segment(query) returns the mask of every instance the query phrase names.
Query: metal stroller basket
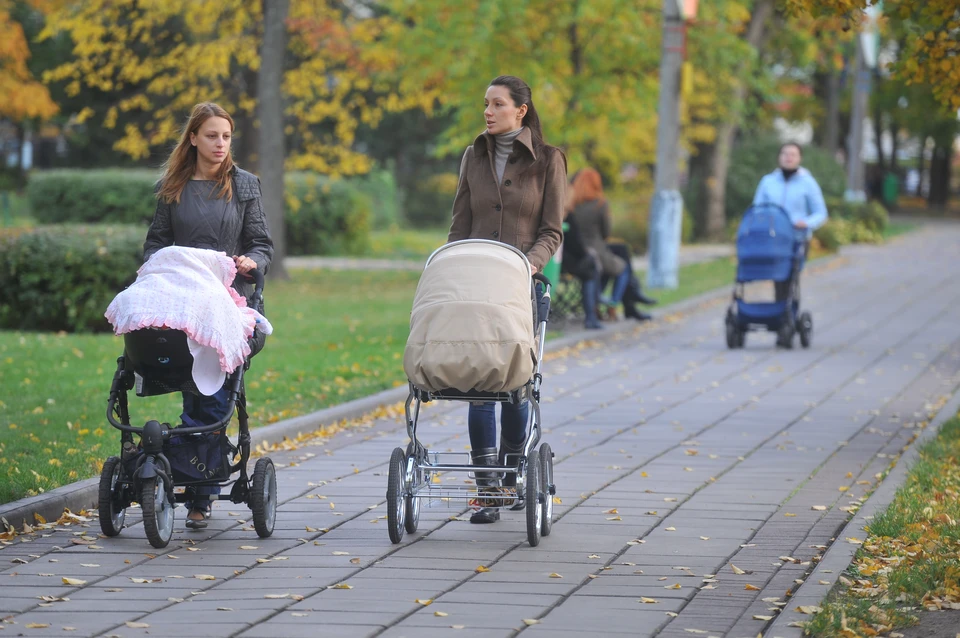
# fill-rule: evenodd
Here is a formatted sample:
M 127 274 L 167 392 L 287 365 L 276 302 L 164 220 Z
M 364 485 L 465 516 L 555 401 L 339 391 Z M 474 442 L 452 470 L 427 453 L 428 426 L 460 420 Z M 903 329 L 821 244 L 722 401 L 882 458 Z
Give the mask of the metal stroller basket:
M 732 301 L 725 318 L 726 342 L 729 349 L 743 348 L 747 331 L 764 330 L 778 333 L 778 343 L 791 348 L 794 335 L 799 333 L 801 344 L 805 349 L 811 343 L 813 324 L 809 312 L 800 312 L 800 275 L 806 259 L 806 231 L 797 232 L 787 212 L 777 204 L 763 203 L 751 206 L 745 213 L 737 234 L 737 271 Z M 757 281 L 772 281 L 785 289 L 784 298 L 769 302 L 749 302 L 744 299 L 745 284 Z
M 406 449 L 398 447 L 393 450 L 388 471 L 387 499 L 389 536 L 392 542 L 400 543 L 405 531 L 413 533 L 417 530 L 421 500 L 440 500 L 483 498 L 488 507 L 500 502 L 499 507 L 525 510 L 528 542 L 532 546 L 538 546 L 541 536 L 549 535 L 552 527 L 553 496 L 556 492 L 553 476 L 553 452 L 548 443 L 539 444 L 542 434 L 540 405 L 542 378 L 541 367 L 551 299 L 551 283 L 544 275 L 537 273 L 531 277 L 531 313 L 536 341 L 536 355 L 533 374 L 524 385 L 511 391 L 497 392 L 462 391 L 454 389 L 428 390 L 410 383 L 410 390 L 405 406 L 407 431 L 410 441 Z M 464 453 L 430 451 L 418 438 L 417 431 L 421 404 L 438 400 L 467 402 L 530 403 L 527 434 L 520 453 L 505 455 L 503 465 L 484 465 L 481 471 L 489 476 L 514 476 L 516 480 L 516 494 L 482 492 L 476 484 L 443 485 L 438 478 L 441 473 L 464 473 L 475 479 L 478 467 L 464 461 Z M 435 251 L 427 261 L 427 268 L 442 251 L 467 243 L 484 243 L 511 250 L 522 259 L 529 274 L 530 266 L 522 252 L 509 245 L 485 240 L 467 240 L 449 244 Z
M 151 419 L 142 426 L 131 426 L 127 393 L 135 387 L 137 396 L 152 396 L 174 392 L 199 393 L 192 379 L 193 357 L 189 350 L 186 334 L 179 330 L 148 328 L 124 334 L 124 354 L 118 358 L 106 412 L 108 422 L 121 432 L 121 455 L 107 458 L 101 473 L 99 491 L 99 516 L 102 532 L 108 536 L 117 536 L 123 528 L 126 508 L 136 501 L 141 505 L 146 536 L 153 547 L 164 548 L 172 538 L 175 503 L 196 500 L 198 496 L 174 492 L 177 486 L 232 486 L 229 495 L 209 496 L 210 500 L 228 500 L 249 505 L 255 529 L 260 537 L 270 537 L 275 524 L 277 501 L 277 483 L 274 465 L 268 457 L 258 459 L 251 477 L 247 470 L 251 444 L 243 376 L 250 359 L 227 376 L 225 383 L 229 390 L 227 415 L 216 423 L 194 427 L 174 427 Z M 191 460 L 200 478 L 185 478 L 170 461 L 177 445 L 184 446 L 214 445 L 208 455 L 196 454 Z M 251 306 L 262 310 L 263 276 L 258 269 L 249 272 L 257 287 L 250 301 Z M 238 415 L 239 435 L 235 448 L 226 438 L 226 429 L 235 411 Z M 206 467 L 206 461 L 213 458 L 221 462 L 216 469 Z M 134 435 L 140 435 L 140 446 L 134 445 Z M 238 452 L 239 462 L 230 463 Z M 230 478 L 235 472 L 240 474 L 234 481 Z

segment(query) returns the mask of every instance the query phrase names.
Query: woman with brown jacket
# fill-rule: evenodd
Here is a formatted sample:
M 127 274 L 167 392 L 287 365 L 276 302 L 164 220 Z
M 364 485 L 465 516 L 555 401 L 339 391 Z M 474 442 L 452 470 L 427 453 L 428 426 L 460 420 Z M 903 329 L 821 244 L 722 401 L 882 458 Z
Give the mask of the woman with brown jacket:
M 516 247 L 526 255 L 534 271 L 541 271 L 561 244 L 566 182 L 566 159 L 559 149 L 544 143 L 540 121 L 532 100 L 530 87 L 521 79 L 513 76 L 500 76 L 491 81 L 484 97 L 486 130 L 467 148 L 462 161 L 448 242 L 466 239 L 484 239 L 498 241 Z M 469 408 L 468 424 L 474 465 L 495 465 L 504 462 L 506 455 L 520 453 L 525 438 L 528 419 L 528 404 L 501 404 L 502 432 L 498 454 L 495 403 L 472 403 Z M 491 523 L 499 520 L 499 510 L 482 506 L 486 504 L 481 497 L 473 504 L 482 508 L 471 516 L 471 523 Z M 477 485 L 491 491 L 498 489 L 498 479 L 478 472 Z M 515 486 L 514 474 L 503 481 L 508 489 Z

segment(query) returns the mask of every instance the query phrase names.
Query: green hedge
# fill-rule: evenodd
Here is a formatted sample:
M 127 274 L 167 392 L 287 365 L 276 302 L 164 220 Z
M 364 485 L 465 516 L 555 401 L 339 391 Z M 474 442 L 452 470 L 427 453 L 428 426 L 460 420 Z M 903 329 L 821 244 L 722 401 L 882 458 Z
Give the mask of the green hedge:
M 373 199 L 345 180 L 332 181 L 314 174 L 304 173 L 287 174 L 285 191 L 286 203 L 287 250 L 290 255 L 361 254 L 368 248 L 373 204 Z
M 861 203 L 857 202 L 850 202 L 840 199 L 829 199 L 827 205 L 830 217 L 827 223 L 815 231 L 814 236 L 825 249 L 834 250 L 851 243 L 882 243 L 883 233 L 888 222 L 888 214 L 883 205 L 875 201 Z
M 448 228 L 451 221 L 453 204 L 455 197 L 459 179 L 457 173 L 439 173 L 424 179 L 406 192 L 403 206 L 404 218 L 408 225 L 414 228 Z
M 135 169 L 116 169 L 94 170 L 62 169 L 64 170 L 36 171 L 31 174 L 27 190 L 33 216 L 40 224 L 87 223 L 148 224 L 153 218 L 156 207 L 154 185 L 159 176 L 156 171 Z
M 144 229 L 138 226 L 102 225 L 66 225 L 62 226 L 44 226 L 0 235 L 0 300 L 0 329 L 12 329 L 38 331 L 97 332 L 111 330 L 103 315 L 107 307 L 118 293 L 135 280 L 137 271 L 141 264 Z
M 384 229 L 396 226 L 400 217 L 400 204 L 396 183 L 390 171 L 378 170 L 366 175 L 335 181 L 313 173 L 290 173 L 285 177 L 287 236 L 291 254 L 329 254 L 333 252 L 360 253 L 366 248 L 370 226 Z M 28 187 L 28 196 L 35 219 L 42 224 L 79 223 L 129 223 L 148 225 L 157 207 L 153 188 L 158 175 L 154 171 L 117 169 L 101 170 L 72 170 L 34 171 Z

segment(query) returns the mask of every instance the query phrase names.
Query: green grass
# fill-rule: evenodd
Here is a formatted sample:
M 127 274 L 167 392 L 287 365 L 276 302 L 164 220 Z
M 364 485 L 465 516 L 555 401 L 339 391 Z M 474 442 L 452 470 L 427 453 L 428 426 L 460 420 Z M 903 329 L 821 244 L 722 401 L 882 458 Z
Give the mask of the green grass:
M 731 257 L 682 266 L 679 271 L 678 278 L 678 285 L 677 289 L 648 290 L 644 287 L 644 292 L 656 298 L 661 306 L 678 302 L 700 294 L 705 293 L 725 285 L 733 286 L 736 269 L 736 259 Z M 638 276 L 642 285 L 646 280 L 646 273 L 638 270 Z
M 842 632 L 845 628 L 859 635 L 873 635 L 914 624 L 917 620 L 914 614 L 935 597 L 954 603 L 960 602 L 960 532 L 960 498 L 960 417 L 946 422 L 935 439 L 923 446 L 919 458 L 889 507 L 872 521 L 868 529 L 869 534 L 844 575 L 850 585 L 841 584 L 830 594 L 822 609 L 805 628 L 807 635 L 827 637 L 853 635 Z M 851 585 L 864 586 L 869 581 L 870 587 L 859 590 Z M 863 595 L 865 590 L 873 592 L 872 596 Z
M 882 234 L 884 240 L 888 240 L 893 238 L 913 231 L 919 228 L 920 224 L 907 221 L 889 221 L 885 227 Z
M 387 259 L 400 259 L 425 260 L 436 249 L 446 243 L 447 235 L 447 229 L 433 229 L 413 230 L 393 228 L 395 229 L 372 231 L 370 239 L 370 246 L 364 257 Z
M 32 226 L 34 222 L 31 216 L 29 202 L 25 194 L 19 194 L 15 192 L 0 193 L 0 227 L 19 227 Z M 5 207 L 3 197 L 7 197 Z
M 411 272 L 294 272 L 290 282 L 275 283 L 266 288 L 267 312 L 276 330 L 262 353 L 255 358 L 247 379 L 253 426 L 306 413 L 384 390 L 404 381 L 401 358 L 408 330 L 410 307 L 419 274 Z M 101 461 L 114 452 L 120 437 L 105 421 L 106 397 L 123 341 L 111 335 L 67 335 L 0 331 L 0 387 L 5 388 L 0 403 L 0 502 L 6 502 L 98 474 Z M 131 398 L 131 416 L 134 422 L 154 418 L 175 423 L 180 413 L 179 394 L 153 398 Z

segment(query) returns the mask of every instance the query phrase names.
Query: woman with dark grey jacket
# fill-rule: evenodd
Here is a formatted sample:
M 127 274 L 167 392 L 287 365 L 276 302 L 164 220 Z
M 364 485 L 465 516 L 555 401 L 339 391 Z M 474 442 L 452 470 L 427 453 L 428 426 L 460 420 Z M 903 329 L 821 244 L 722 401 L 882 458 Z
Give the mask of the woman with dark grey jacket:
M 157 208 L 144 245 L 144 262 L 162 248 L 173 245 L 221 251 L 233 256 L 238 274 L 233 286 L 241 296 L 249 298 L 253 291 L 252 284 L 242 276 L 256 268 L 265 274 L 273 257 L 273 247 L 262 206 L 259 178 L 234 166 L 230 150 L 235 123 L 225 110 L 213 103 L 202 103 L 195 106 L 178 144 L 165 164 L 163 175 L 157 186 Z M 213 424 L 227 415 L 228 391 L 222 388 L 212 396 L 183 394 L 182 423 Z M 188 505 L 187 527 L 195 528 L 206 527 L 213 501 L 201 497 L 219 493 L 219 487 L 200 487 L 191 492 L 198 499 Z M 262 348 L 265 336 L 257 330 L 251 344 L 254 353 Z

